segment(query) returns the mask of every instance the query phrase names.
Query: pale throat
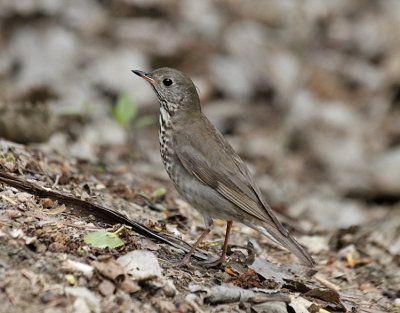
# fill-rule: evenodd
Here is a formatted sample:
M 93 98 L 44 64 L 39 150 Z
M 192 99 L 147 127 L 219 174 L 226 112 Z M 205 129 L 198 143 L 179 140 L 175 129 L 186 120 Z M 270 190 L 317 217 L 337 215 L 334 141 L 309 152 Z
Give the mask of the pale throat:
M 178 105 L 176 104 L 170 103 L 164 100 L 160 101 L 160 115 L 159 117 L 160 121 L 160 125 L 164 126 L 169 127 L 171 123 L 171 118 L 175 113 L 177 109 Z
M 162 119 L 164 123 L 162 124 L 167 124 L 169 123 L 170 115 L 168 111 L 167 111 L 163 105 L 161 105 L 160 108 L 160 119 Z M 161 121 L 160 122 L 161 124 Z

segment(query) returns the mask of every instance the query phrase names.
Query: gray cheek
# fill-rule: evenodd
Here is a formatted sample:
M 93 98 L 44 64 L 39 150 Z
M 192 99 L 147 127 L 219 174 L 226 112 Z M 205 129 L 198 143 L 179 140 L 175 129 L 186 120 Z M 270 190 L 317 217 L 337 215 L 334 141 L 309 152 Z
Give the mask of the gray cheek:
M 184 93 L 180 92 L 176 92 L 175 94 L 174 92 L 175 102 L 176 103 L 181 103 L 184 99 Z
M 172 90 L 165 90 L 164 93 L 166 100 L 170 103 L 175 103 L 177 100 L 179 96 L 180 98 L 179 94 L 178 94 Z

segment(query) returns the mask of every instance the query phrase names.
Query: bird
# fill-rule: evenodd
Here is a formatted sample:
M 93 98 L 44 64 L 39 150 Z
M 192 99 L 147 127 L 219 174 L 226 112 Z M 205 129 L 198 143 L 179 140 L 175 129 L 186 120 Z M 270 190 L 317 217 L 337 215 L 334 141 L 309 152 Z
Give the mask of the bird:
M 294 238 L 279 221 L 262 195 L 260 190 L 246 165 L 224 137 L 212 124 L 202 112 L 199 95 L 196 86 L 187 75 L 176 69 L 164 67 L 148 72 L 137 70 L 131 70 L 150 84 L 156 95 L 160 104 L 159 125 L 159 138 L 161 158 L 165 168 L 177 191 L 187 202 L 201 213 L 204 219 L 205 229 L 187 254 L 176 264 L 189 266 L 189 259 L 195 250 L 212 229 L 214 218 L 227 221 L 225 237 L 221 256 L 217 259 L 204 262 L 204 266 L 216 266 L 226 262 L 226 253 L 229 237 L 233 222 L 240 222 L 257 231 L 279 245 L 284 247 L 293 253 L 310 268 L 316 264 L 311 256 Z

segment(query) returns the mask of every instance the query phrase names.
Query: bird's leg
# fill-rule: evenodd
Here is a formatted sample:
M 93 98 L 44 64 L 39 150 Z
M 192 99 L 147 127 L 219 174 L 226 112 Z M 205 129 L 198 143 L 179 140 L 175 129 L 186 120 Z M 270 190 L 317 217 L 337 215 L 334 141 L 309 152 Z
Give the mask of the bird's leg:
M 226 232 L 225 238 L 223 246 L 223 250 L 222 254 L 220 258 L 214 261 L 214 260 L 210 262 L 204 261 L 206 262 L 201 262 L 201 265 L 203 265 L 207 267 L 212 267 L 221 264 L 225 262 L 226 254 L 227 247 L 229 238 L 230 232 L 233 222 L 234 221 L 227 221 Z
M 181 261 L 173 263 L 175 265 L 173 266 L 187 265 L 190 258 L 193 253 L 198 246 L 209 233 L 210 232 L 212 228 L 212 224 L 210 224 L 197 240 L 190 250 Z

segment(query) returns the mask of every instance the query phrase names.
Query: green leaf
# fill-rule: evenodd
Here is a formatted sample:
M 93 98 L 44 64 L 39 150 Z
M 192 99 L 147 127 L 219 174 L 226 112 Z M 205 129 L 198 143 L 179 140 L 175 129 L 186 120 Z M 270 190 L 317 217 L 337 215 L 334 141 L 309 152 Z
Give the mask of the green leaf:
M 166 192 L 167 190 L 164 188 L 161 188 L 157 189 L 153 192 L 152 197 L 153 198 L 155 198 L 163 196 Z
M 151 201 L 151 197 L 145 193 L 143 192 L 137 192 L 137 194 L 141 195 L 141 196 L 150 201 Z
M 8 153 L 6 157 L 1 151 L 0 156 L 3 160 L 4 162 L 8 162 L 15 163 L 16 161 L 14 155 L 12 153 Z
M 77 286 L 77 284 L 78 284 L 76 279 L 74 275 L 72 274 L 66 274 L 64 277 L 68 283 L 69 285 L 73 286 Z
M 94 232 L 87 234 L 84 238 L 84 242 L 91 245 L 96 248 L 107 248 L 105 247 L 114 248 L 119 247 L 123 245 L 124 245 L 124 243 L 116 234 L 105 231 L 96 231 L 98 232 Z
M 163 211 L 165 209 L 163 205 L 158 203 L 153 205 L 160 211 Z
M 134 118 L 137 114 L 138 109 L 129 96 L 125 94 L 121 94 L 118 98 L 115 106 L 112 110 L 112 114 L 114 118 L 115 118 L 119 125 L 125 129 L 127 129 L 129 124 Z

